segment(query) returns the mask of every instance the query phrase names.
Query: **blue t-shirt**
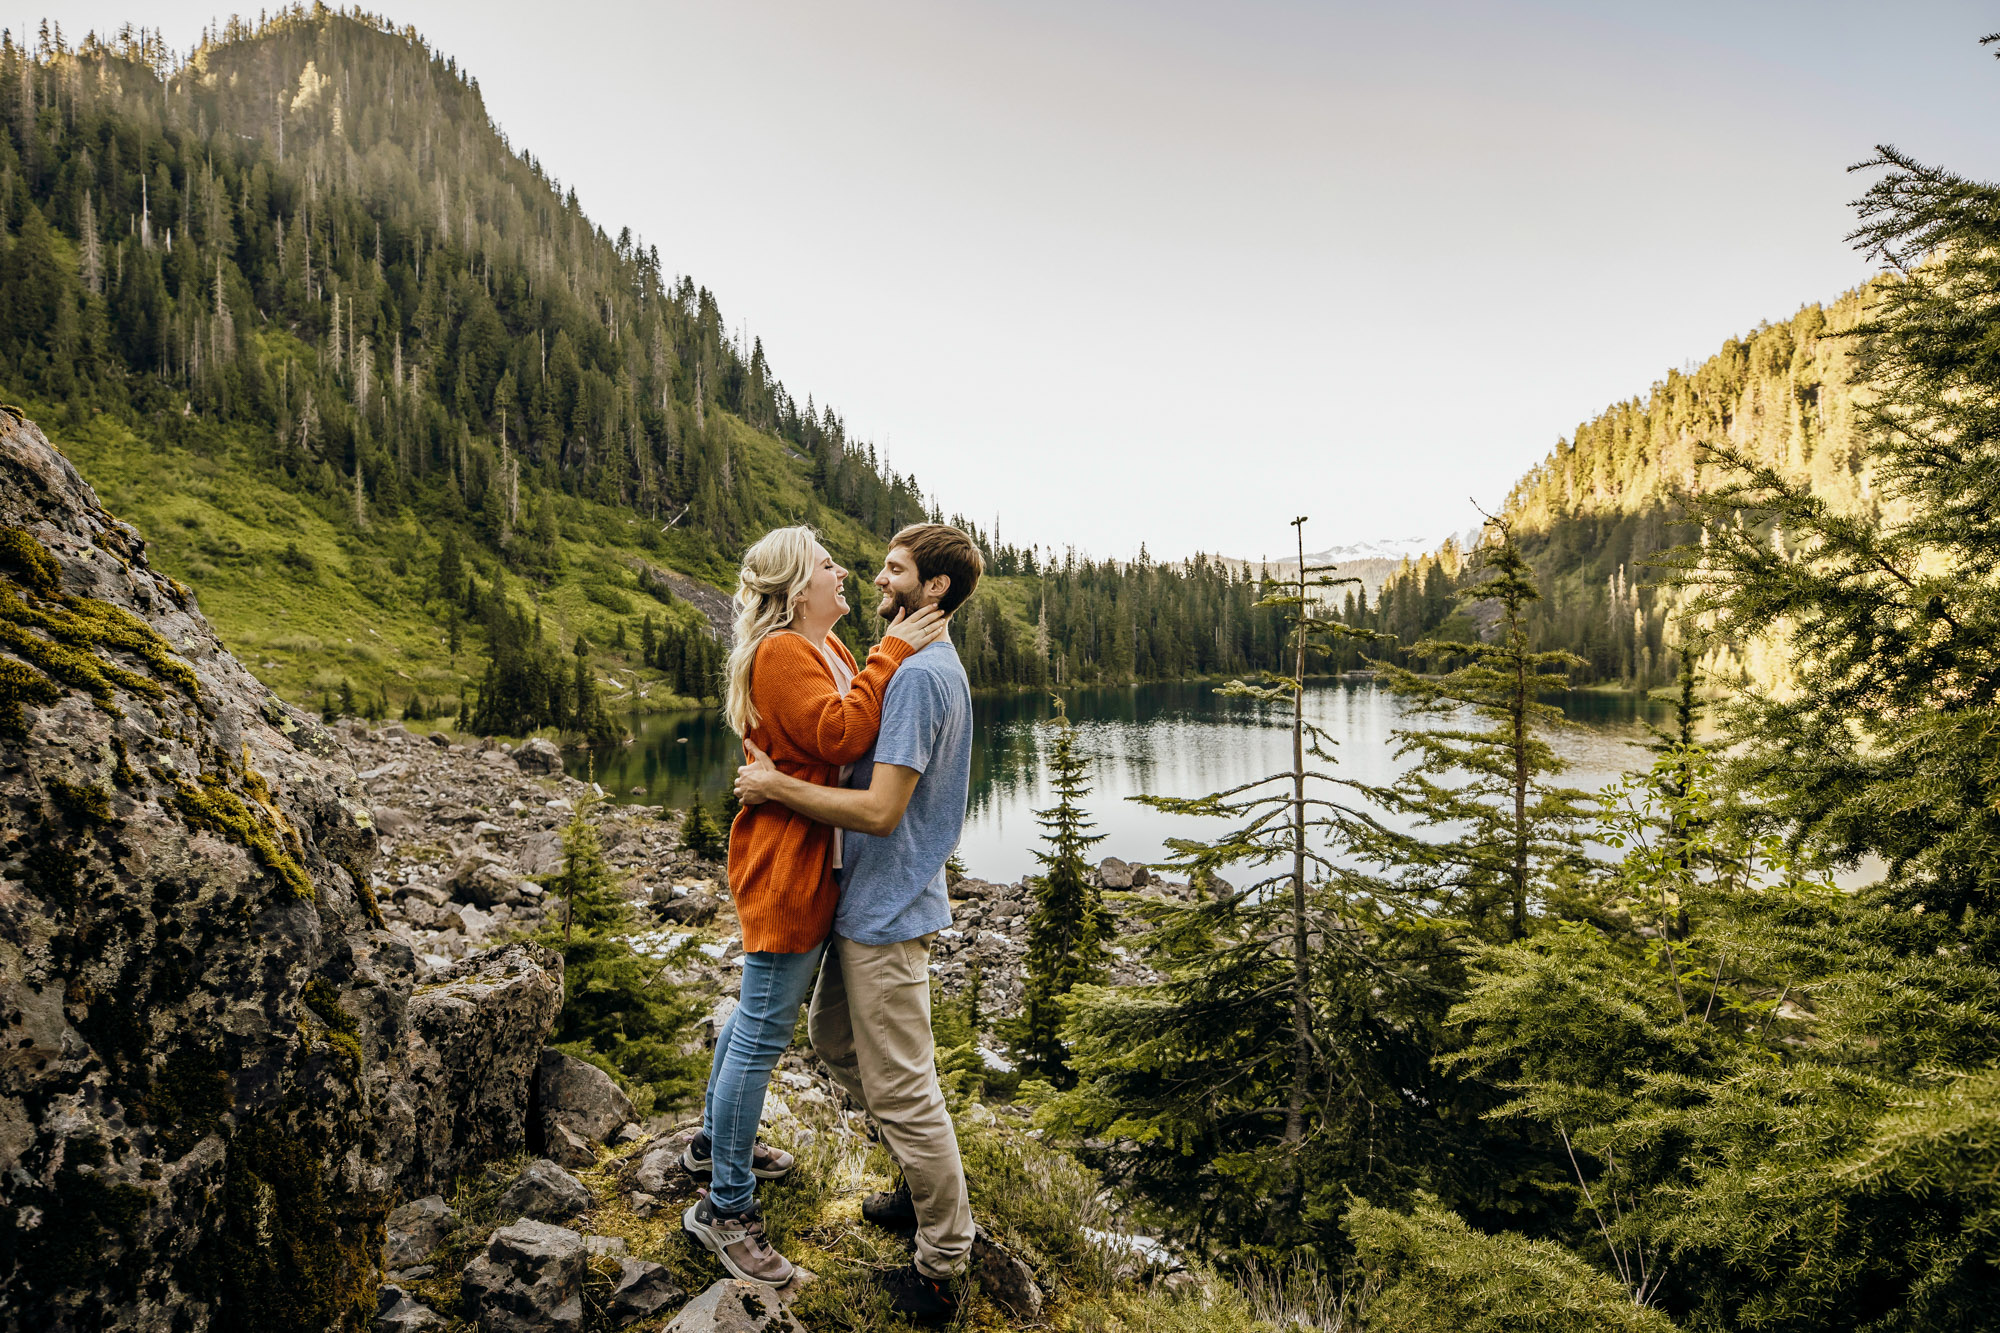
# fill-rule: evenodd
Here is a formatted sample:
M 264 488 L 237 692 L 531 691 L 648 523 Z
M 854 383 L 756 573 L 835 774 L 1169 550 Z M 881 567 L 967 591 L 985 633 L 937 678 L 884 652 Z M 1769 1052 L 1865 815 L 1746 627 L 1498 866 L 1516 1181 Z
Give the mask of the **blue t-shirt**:
M 889 835 L 877 837 L 849 830 L 844 836 L 841 894 L 833 931 L 860 944 L 881 945 L 913 940 L 951 925 L 944 866 L 958 843 L 967 809 L 971 764 L 972 714 L 968 679 L 953 647 L 947 638 L 905 659 L 892 677 L 884 698 L 882 727 L 870 753 L 854 765 L 847 786 L 861 790 L 869 787 L 877 761 L 915 769 L 920 775 L 903 818 Z

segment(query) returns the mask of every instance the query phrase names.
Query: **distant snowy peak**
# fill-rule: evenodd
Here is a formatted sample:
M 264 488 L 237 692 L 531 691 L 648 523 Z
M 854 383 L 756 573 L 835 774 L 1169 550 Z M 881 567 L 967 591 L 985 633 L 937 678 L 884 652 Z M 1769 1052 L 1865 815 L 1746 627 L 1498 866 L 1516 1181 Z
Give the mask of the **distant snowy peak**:
M 1307 560 L 1309 564 L 1343 563 L 1366 560 L 1387 560 L 1396 561 L 1430 552 L 1442 545 L 1442 540 L 1429 537 L 1411 537 L 1368 540 L 1332 547 L 1316 553 L 1308 553 Z

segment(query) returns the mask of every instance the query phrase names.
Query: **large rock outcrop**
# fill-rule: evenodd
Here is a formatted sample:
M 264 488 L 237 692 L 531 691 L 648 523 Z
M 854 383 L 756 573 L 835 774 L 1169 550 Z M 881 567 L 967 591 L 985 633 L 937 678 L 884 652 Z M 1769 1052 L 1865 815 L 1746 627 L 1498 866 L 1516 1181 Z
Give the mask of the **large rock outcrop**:
M 377 843 L 353 777 L 317 723 L 276 699 L 224 650 L 185 588 L 148 567 L 139 533 L 114 518 L 32 424 L 0 407 L 0 1295 L 0 1331 L 361 1328 L 374 1314 L 385 1213 L 441 1172 L 522 1142 L 519 1120 L 467 1145 L 421 1146 L 415 1127 L 454 1086 L 430 1026 L 413 1015 L 414 953 L 385 930 L 367 880 Z M 521 1007 L 520 1053 L 505 1052 L 519 1119 L 559 985 L 526 955 L 498 984 L 545 997 Z

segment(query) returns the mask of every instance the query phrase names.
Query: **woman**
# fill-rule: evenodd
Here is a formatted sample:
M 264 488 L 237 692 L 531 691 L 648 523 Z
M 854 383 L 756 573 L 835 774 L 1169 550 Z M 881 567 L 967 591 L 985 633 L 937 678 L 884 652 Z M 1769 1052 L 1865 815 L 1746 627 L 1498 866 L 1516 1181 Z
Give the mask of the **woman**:
M 711 1186 L 683 1215 L 684 1230 L 714 1252 L 736 1278 L 783 1286 L 794 1267 L 768 1244 L 754 1196 L 755 1180 L 781 1178 L 792 1166 L 791 1156 L 754 1140 L 770 1074 L 791 1038 L 837 907 L 838 832 L 773 803 L 743 807 L 730 829 L 729 880 L 742 929 L 744 954 L 739 1002 L 716 1042 L 701 1131 L 684 1152 L 683 1165 L 692 1172 L 713 1171 Z M 899 663 L 947 633 L 949 619 L 930 608 L 898 618 L 861 670 L 831 630 L 849 608 L 841 589 L 847 575 L 804 526 L 774 530 L 745 552 L 736 593 L 735 641 L 728 659 L 726 710 L 730 725 L 788 773 L 825 786 L 841 781 L 848 766 L 865 755 L 879 731 L 883 693 Z

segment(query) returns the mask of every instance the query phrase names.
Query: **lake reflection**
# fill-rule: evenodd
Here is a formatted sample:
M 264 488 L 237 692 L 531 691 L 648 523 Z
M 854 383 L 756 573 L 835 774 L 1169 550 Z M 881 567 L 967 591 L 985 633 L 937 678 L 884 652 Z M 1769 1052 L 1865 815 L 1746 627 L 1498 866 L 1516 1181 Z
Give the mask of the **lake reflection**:
M 1205 836 L 1222 825 L 1164 815 L 1123 799 L 1139 793 L 1192 796 L 1237 785 L 1289 765 L 1289 712 L 1218 696 L 1213 684 L 1170 683 L 1064 692 L 1080 747 L 1091 760 L 1093 790 L 1087 806 L 1104 840 L 1095 853 L 1148 862 L 1163 857 L 1168 836 Z M 961 855 L 973 875 L 1006 882 L 1035 872 L 1040 830 L 1033 811 L 1050 802 L 1046 765 L 1054 706 L 1046 694 L 976 695 L 972 793 Z M 684 807 L 698 790 L 709 803 L 721 802 L 739 759 L 738 743 L 717 711 L 644 716 L 631 722 L 639 738 L 630 745 L 571 759 L 570 772 L 582 778 L 594 762 L 596 779 L 618 800 Z M 1589 790 L 1647 763 L 1645 723 L 1668 721 L 1668 706 L 1634 696 L 1576 693 L 1557 700 L 1578 726 L 1555 736 L 1554 745 L 1574 766 L 1564 781 Z M 1391 733 L 1401 722 L 1403 703 L 1371 679 L 1316 682 L 1307 690 L 1308 717 L 1338 740 L 1337 763 L 1344 774 L 1369 783 L 1385 783 L 1395 775 Z

